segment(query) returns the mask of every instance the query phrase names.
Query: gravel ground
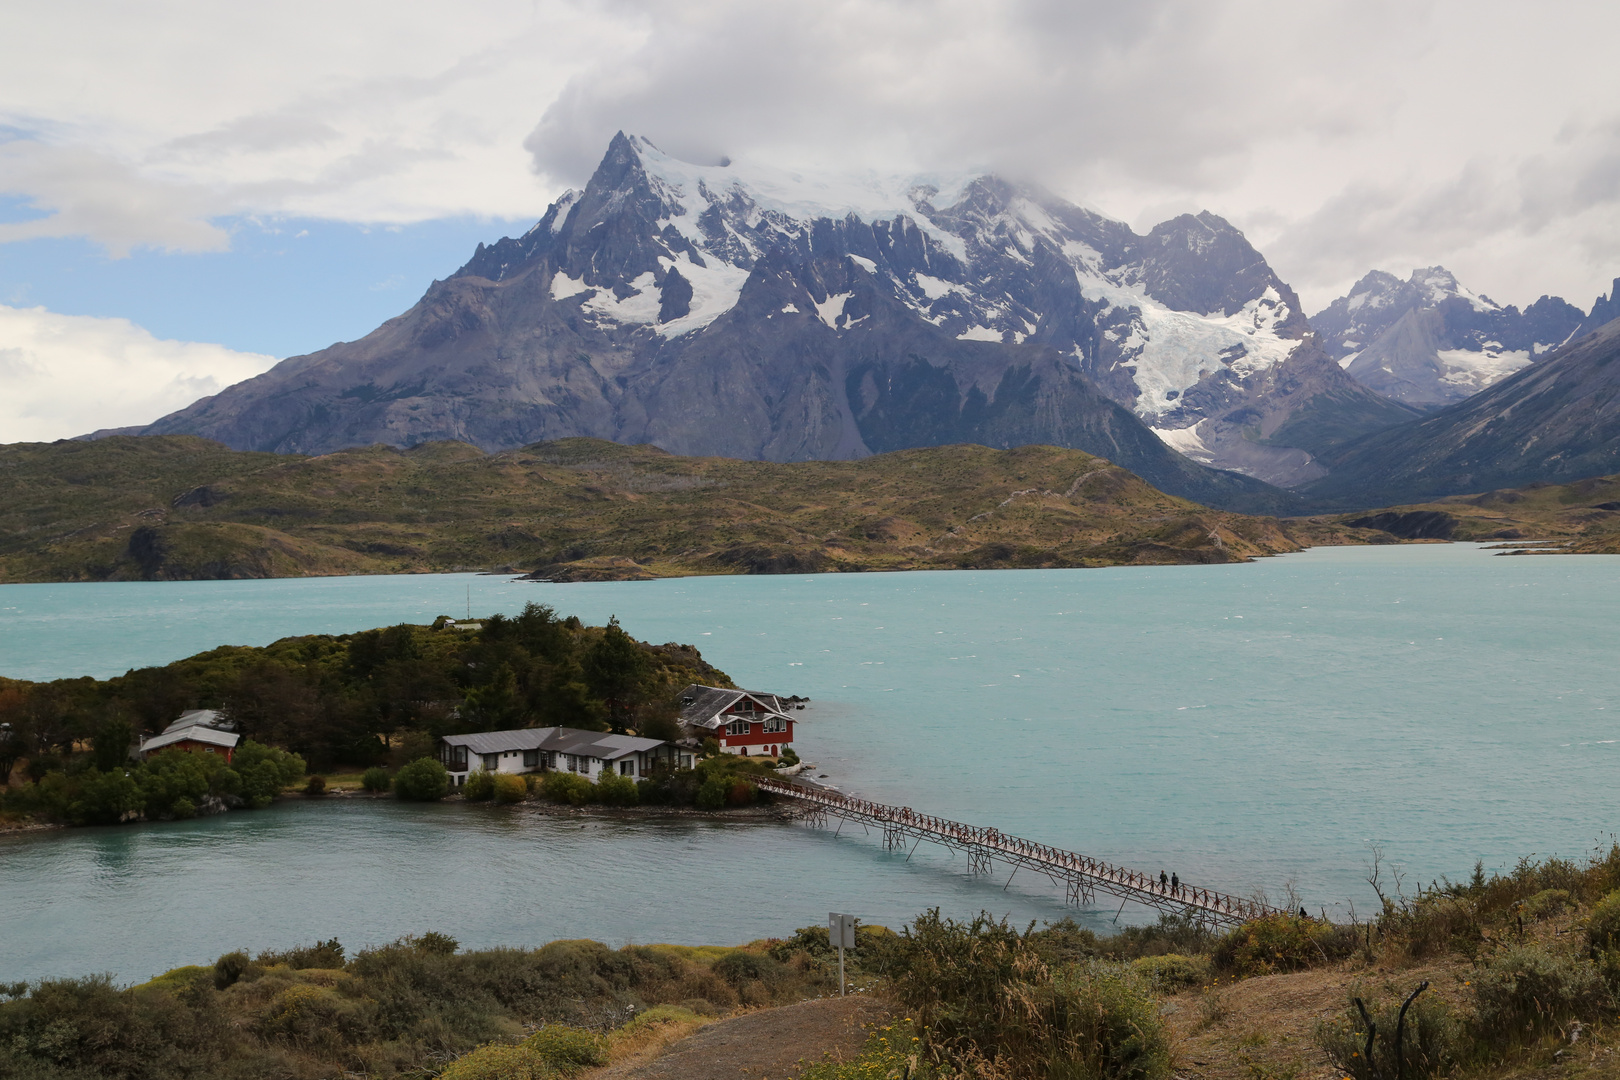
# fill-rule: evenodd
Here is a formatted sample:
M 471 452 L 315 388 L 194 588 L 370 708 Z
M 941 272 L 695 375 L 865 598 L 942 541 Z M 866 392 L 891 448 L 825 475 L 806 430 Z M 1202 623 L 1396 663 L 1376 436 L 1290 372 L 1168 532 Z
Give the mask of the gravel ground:
M 865 1027 L 889 1016 L 888 1003 L 861 994 L 844 998 L 826 998 L 748 1013 L 712 1023 L 673 1045 L 652 1061 L 617 1065 L 586 1075 L 585 1080 L 789 1080 L 828 1055 L 842 1061 L 857 1056 L 866 1039 Z

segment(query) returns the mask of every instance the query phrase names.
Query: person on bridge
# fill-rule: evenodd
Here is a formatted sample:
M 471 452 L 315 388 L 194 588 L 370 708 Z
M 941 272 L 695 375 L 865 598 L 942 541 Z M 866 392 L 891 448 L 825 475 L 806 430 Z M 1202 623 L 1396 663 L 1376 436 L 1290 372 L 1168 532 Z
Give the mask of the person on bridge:
M 1171 879 L 1171 889 L 1172 895 L 1179 895 L 1180 889 L 1178 876 L 1172 872 Z
M 1168 887 L 1168 878 L 1164 871 L 1161 870 L 1159 880 L 1161 887 Z

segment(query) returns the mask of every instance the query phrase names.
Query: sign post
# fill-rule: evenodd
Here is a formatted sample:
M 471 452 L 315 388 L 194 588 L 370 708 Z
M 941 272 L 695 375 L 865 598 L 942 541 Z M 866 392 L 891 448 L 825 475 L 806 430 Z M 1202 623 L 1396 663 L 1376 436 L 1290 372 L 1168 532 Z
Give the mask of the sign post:
M 829 935 L 830 943 L 838 948 L 840 995 L 846 995 L 845 982 L 845 967 L 844 954 L 845 948 L 854 948 L 856 944 L 855 930 L 857 921 L 855 916 L 846 914 L 829 913 Z

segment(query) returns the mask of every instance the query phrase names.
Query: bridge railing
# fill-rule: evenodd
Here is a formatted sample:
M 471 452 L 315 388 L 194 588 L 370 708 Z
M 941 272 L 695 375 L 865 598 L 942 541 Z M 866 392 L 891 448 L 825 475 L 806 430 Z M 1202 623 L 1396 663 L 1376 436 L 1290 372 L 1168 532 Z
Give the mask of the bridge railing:
M 1231 918 L 1248 919 L 1281 912 L 1278 908 L 1209 889 L 1181 883 L 1175 889 L 1149 875 L 1074 852 L 1005 834 L 993 828 L 976 826 L 917 812 L 908 807 L 881 804 L 821 788 L 797 784 L 765 776 L 756 782 L 765 790 L 833 809 L 835 813 L 869 819 L 886 826 L 893 825 L 949 845 L 976 846 L 1107 884 L 1113 888 L 1144 895 L 1160 902 L 1168 900 Z

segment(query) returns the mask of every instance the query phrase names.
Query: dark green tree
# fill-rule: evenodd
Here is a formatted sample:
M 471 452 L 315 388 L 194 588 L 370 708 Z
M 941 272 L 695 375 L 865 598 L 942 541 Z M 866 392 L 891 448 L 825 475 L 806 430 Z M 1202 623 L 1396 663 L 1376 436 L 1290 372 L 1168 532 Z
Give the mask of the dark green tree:
M 103 721 L 96 731 L 93 742 L 95 766 L 102 771 L 110 771 L 123 768 L 129 763 L 129 752 L 134 739 L 133 729 L 130 723 L 117 715 Z
M 643 701 L 650 664 L 646 653 L 638 643 L 622 630 L 613 616 L 602 635 L 585 653 L 581 664 L 587 687 L 607 704 L 609 723 L 615 731 L 623 732 L 633 724 L 635 710 Z

